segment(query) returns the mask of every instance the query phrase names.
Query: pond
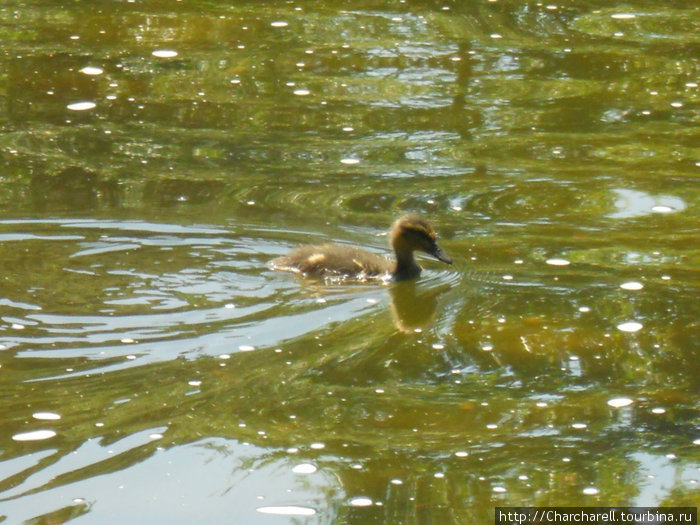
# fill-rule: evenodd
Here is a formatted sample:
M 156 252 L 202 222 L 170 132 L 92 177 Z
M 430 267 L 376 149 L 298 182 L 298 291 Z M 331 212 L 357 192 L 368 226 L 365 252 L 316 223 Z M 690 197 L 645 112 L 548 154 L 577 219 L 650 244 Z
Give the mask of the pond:
M 690 1 L 633 0 L 617 6 L 598 0 L 556 3 L 508 0 L 267 1 L 151 0 L 76 2 L 7 0 L 0 5 L 0 453 L 0 521 L 7 523 L 493 523 L 495 506 L 699 505 L 700 477 L 698 298 L 699 278 L 698 7 Z M 268 262 L 303 243 L 343 242 L 391 256 L 386 230 L 398 216 L 417 212 L 431 221 L 452 266 L 421 256 L 422 277 L 402 283 L 327 282 L 274 271 Z

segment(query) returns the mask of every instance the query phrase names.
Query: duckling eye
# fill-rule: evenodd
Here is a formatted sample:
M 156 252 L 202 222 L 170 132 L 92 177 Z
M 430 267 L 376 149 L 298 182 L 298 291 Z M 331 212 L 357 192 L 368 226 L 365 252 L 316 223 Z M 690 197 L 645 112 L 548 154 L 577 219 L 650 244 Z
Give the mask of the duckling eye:
M 426 251 L 430 250 L 434 248 L 436 244 L 435 240 L 426 233 L 421 231 L 411 230 L 408 233 L 409 238 L 418 246 L 422 249 Z
M 436 249 L 437 248 L 437 244 L 435 240 L 433 239 L 427 238 L 429 239 L 426 239 L 425 247 L 427 251 L 432 251 Z

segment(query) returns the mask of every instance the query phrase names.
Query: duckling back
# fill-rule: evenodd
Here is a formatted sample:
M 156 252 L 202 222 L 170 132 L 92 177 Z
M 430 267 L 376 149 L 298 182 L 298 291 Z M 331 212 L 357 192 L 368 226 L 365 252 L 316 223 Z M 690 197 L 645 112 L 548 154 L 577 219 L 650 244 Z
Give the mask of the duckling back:
M 394 265 L 392 262 L 381 256 L 356 247 L 334 244 L 326 244 L 322 245 L 310 245 L 302 246 L 284 256 L 275 259 L 270 263 L 274 270 L 290 271 L 309 276 L 364 280 L 388 278 L 392 274 Z

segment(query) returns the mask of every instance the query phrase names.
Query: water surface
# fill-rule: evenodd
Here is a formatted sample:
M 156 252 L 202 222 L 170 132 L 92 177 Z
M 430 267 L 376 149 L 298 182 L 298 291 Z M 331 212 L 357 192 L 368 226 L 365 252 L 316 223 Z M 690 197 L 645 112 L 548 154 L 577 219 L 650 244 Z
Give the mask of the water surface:
M 554 4 L 509 1 L 193 2 L 5 2 L 0 8 L 0 385 L 0 517 L 8 523 L 491 523 L 496 505 L 697 505 L 700 500 L 698 324 L 698 9 L 694 2 L 633 1 L 619 6 L 593 1 Z M 325 284 L 271 271 L 267 262 L 302 242 L 344 241 L 388 254 L 386 230 L 396 215 L 421 212 L 434 223 L 452 267 L 424 258 L 425 273 L 417 282 L 388 285 Z

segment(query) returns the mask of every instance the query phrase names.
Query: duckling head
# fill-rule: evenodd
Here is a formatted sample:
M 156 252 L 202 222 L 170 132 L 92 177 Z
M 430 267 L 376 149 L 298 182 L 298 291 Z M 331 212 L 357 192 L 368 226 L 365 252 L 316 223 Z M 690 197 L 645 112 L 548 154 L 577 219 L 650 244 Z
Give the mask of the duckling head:
M 426 253 L 447 264 L 452 264 L 452 259 L 443 252 L 436 242 L 436 234 L 433 228 L 425 219 L 418 215 L 410 214 L 400 218 L 393 224 L 391 232 L 391 243 L 396 253 L 399 260 L 403 257 L 408 257 L 412 258 L 412 251 L 421 251 Z

